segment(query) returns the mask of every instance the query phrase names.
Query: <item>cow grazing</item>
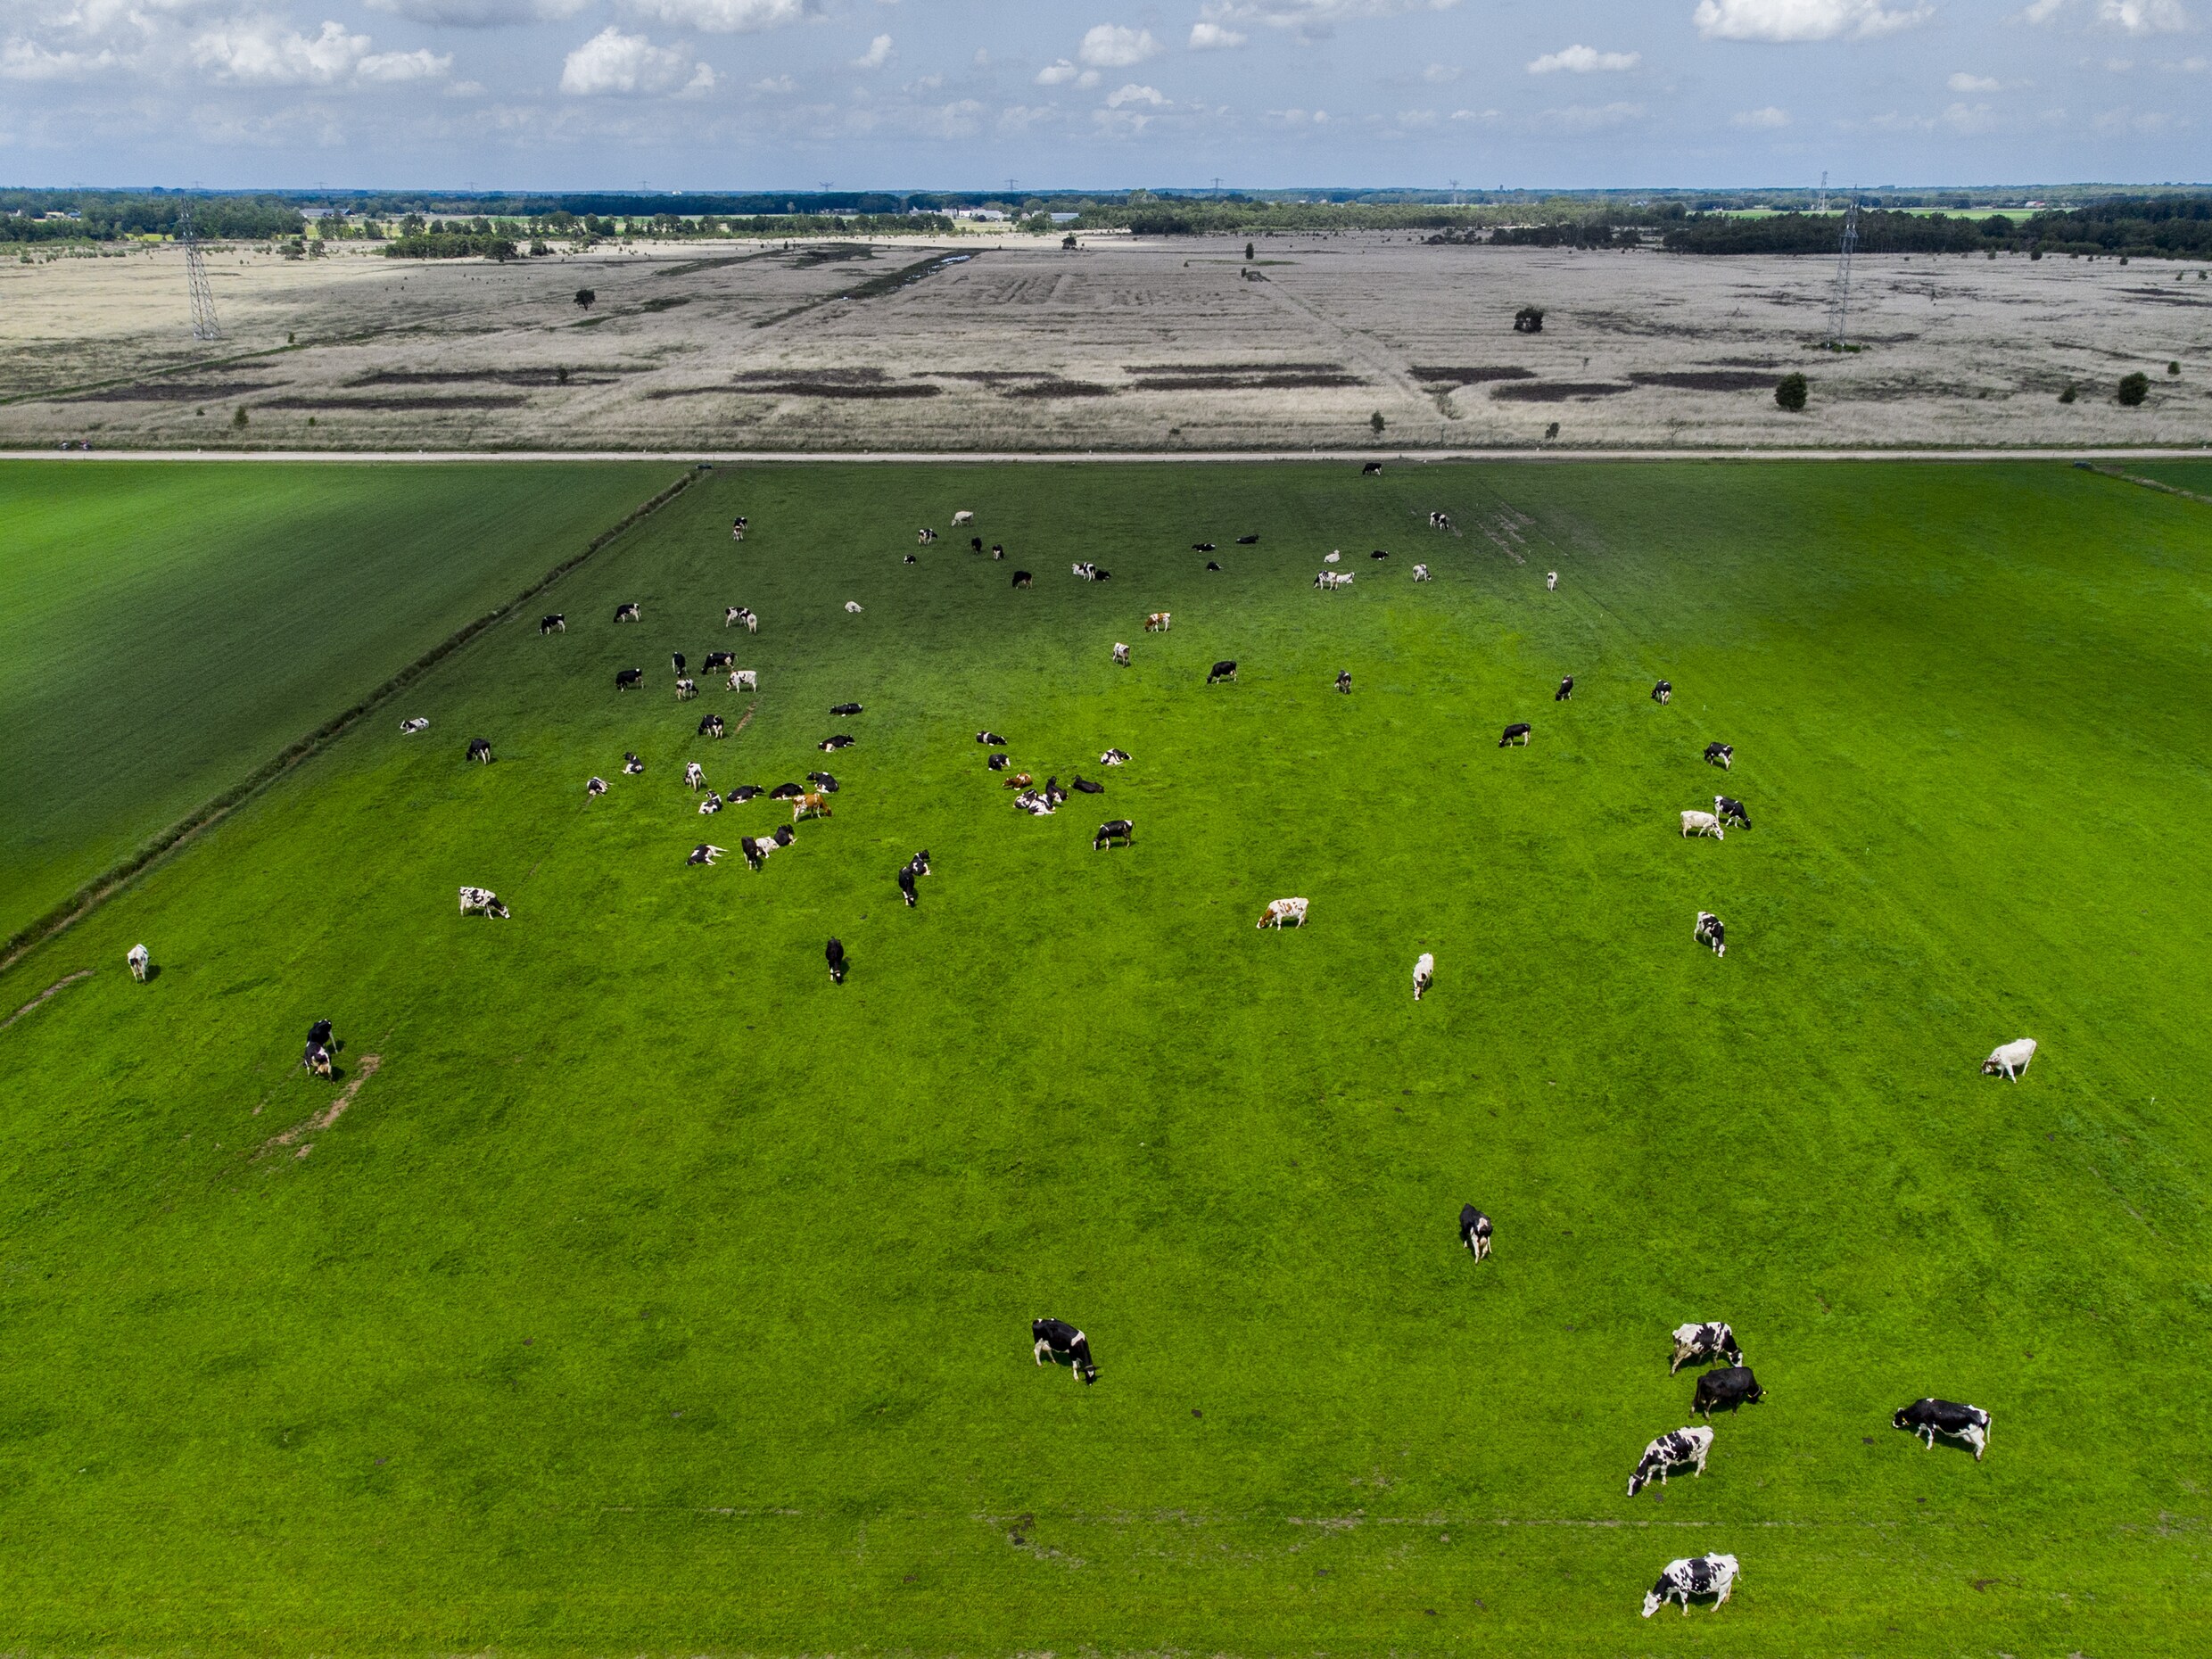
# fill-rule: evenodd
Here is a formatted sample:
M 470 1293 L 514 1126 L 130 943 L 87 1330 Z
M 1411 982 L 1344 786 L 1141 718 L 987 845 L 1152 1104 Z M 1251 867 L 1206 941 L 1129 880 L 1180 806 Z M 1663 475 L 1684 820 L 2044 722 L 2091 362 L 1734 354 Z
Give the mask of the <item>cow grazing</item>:
M 1732 821 L 1746 830 L 1751 827 L 1746 810 L 1740 801 L 1723 794 L 1714 796 L 1714 815 L 1724 822 Z
M 1071 564 L 1071 574 L 1083 580 L 1094 580 L 1096 566 L 1089 561 L 1076 561 Z
M 1261 539 L 1258 533 L 1241 536 L 1236 539 L 1238 545 L 1256 545 Z
M 1032 1321 L 1033 1355 L 1039 1367 L 1050 1358 L 1053 1364 L 1069 1363 L 1073 1374 L 1087 1385 L 1096 1381 L 1097 1372 L 1085 1333 L 1069 1323 L 1052 1316 Z
M 1668 704 L 1671 700 L 1672 688 L 1670 681 L 1663 679 L 1657 681 L 1652 689 L 1651 696 L 1653 700 L 1663 705 Z
M 902 865 L 896 872 L 896 881 L 905 904 L 909 908 L 913 907 L 917 904 L 915 871 L 911 867 Z
M 595 775 L 589 779 L 586 787 L 587 798 L 595 798 L 607 793 L 609 787 L 605 780 Z
M 2036 1039 L 2025 1037 L 2002 1045 L 1993 1051 L 1981 1068 L 1983 1075 L 2002 1075 L 2015 1082 L 2032 1060 L 2038 1047 Z
M 1558 582 L 1558 575 L 1556 571 L 1551 571 L 1547 574 L 1546 586 L 1548 591 L 1556 590 Z
M 1490 1218 L 1472 1204 L 1464 1205 L 1459 1218 L 1459 1235 L 1464 1245 L 1478 1262 L 1487 1259 L 1491 1252 L 1492 1226 Z
M 310 1040 L 304 1047 L 301 1064 L 315 1075 L 328 1080 L 333 1077 L 333 1062 L 331 1053 L 327 1048 Z
M 994 772 L 1006 769 L 1011 764 L 1010 756 L 1003 753 L 993 753 L 988 757 L 986 763 L 986 770 Z
M 640 689 L 643 673 L 641 668 L 617 669 L 615 680 L 615 689 L 619 692 Z
M 979 554 L 984 550 L 983 544 L 979 536 L 971 536 L 970 543 L 971 551 Z
M 1710 836 L 1717 839 L 1724 839 L 1724 829 L 1720 819 L 1714 813 L 1694 810 L 1685 810 L 1680 813 L 1680 834 L 1685 838 L 1695 836 Z
M 858 715 L 863 712 L 863 706 L 857 702 L 846 702 L 833 706 L 829 710 L 830 715 L 843 717 Z
M 635 752 L 625 752 L 623 772 L 627 775 L 635 775 L 642 773 L 644 767 L 642 761 Z
M 1564 677 L 1555 695 L 1555 702 L 1562 702 L 1571 700 L 1574 686 L 1574 676 L 1569 675 Z
M 681 652 L 672 652 L 671 656 L 672 671 L 680 676 L 685 673 L 687 664 L 686 656 Z
M 1163 611 L 1148 615 L 1143 630 L 1149 633 L 1156 632 L 1164 633 L 1171 630 L 1171 613 Z
M 973 523 L 974 514 L 971 510 L 962 509 L 955 512 L 951 521 L 954 528 L 963 527 Z
M 1745 1403 L 1757 1403 L 1764 1398 L 1764 1391 L 1749 1368 L 1738 1364 L 1701 1374 L 1696 1380 L 1693 1402 L 1693 1414 L 1709 1417 L 1713 1409 L 1722 1407 L 1733 1411 Z
M 1731 1555 L 1710 1554 L 1700 1557 L 1678 1559 L 1669 1563 L 1652 1590 L 1644 1597 L 1643 1616 L 1648 1618 L 1669 1600 L 1679 1600 L 1687 1617 L 1691 1598 L 1711 1595 L 1716 1597 L 1715 1606 L 1726 1602 L 1732 1591 L 1733 1583 L 1740 1570 L 1737 1558 Z
M 847 600 L 844 607 L 847 614 L 860 614 L 863 608 L 859 602 Z
M 1100 764 L 1106 766 L 1117 766 L 1127 763 L 1130 758 L 1127 753 L 1116 748 L 1110 748 L 1102 753 L 1100 758 Z
M 701 802 L 697 809 L 700 815 L 712 815 L 719 813 L 722 808 L 724 804 L 722 796 L 717 793 L 710 789 L 705 800 Z
M 1103 850 L 1118 842 L 1124 846 L 1133 845 L 1134 826 L 1132 820 L 1118 819 L 1102 824 L 1094 835 L 1094 850 Z
M 1235 681 L 1237 672 L 1236 661 L 1225 659 L 1215 663 L 1209 671 L 1206 682 L 1209 687 L 1221 681 Z
M 1703 758 L 1709 763 L 1719 765 L 1724 770 L 1732 770 L 1732 745 L 1716 741 L 1707 744 Z
M 1126 667 L 1131 665 L 1130 648 L 1127 643 L 1117 642 L 1112 648 L 1112 660 L 1118 665 Z
M 1708 945 L 1718 958 L 1725 955 L 1725 938 L 1724 927 L 1721 919 L 1713 913 L 1701 911 L 1696 913 L 1694 938 L 1697 943 Z
M 467 747 L 466 758 L 468 762 L 488 764 L 492 763 L 494 757 L 491 745 L 488 739 L 479 737 L 471 739 Z
M 749 608 L 740 606 L 725 607 L 725 627 L 742 623 L 749 632 L 757 632 L 758 618 Z
M 688 866 L 706 865 L 712 866 L 726 849 L 706 843 L 701 843 L 695 847 L 686 861 Z
M 763 794 L 764 790 L 759 786 L 747 785 L 736 788 L 727 793 L 725 800 L 730 805 L 742 805 Z
M 758 689 L 758 672 L 754 670 L 733 670 L 728 681 L 728 689 L 734 691 L 746 692 L 756 692 Z
M 748 520 L 744 516 L 740 516 L 733 519 L 731 530 L 733 541 L 741 542 L 745 540 L 746 532 L 748 526 Z
M 400 722 L 400 729 L 403 735 L 413 735 L 428 729 L 430 722 L 425 717 L 415 717 L 404 720 Z
M 1104 786 L 1101 783 L 1082 779 L 1077 773 L 1073 780 L 1073 787 L 1076 791 L 1093 795 L 1104 794 Z
M 835 793 L 838 791 L 839 786 L 836 777 L 826 772 L 816 771 L 808 772 L 805 778 L 825 793 Z
M 1352 689 L 1352 678 L 1349 670 L 1342 670 L 1335 679 L 1335 688 L 1340 693 L 1349 695 Z
M 937 538 L 937 534 L 933 528 L 923 527 L 917 532 L 917 540 L 919 544 L 926 545 L 934 543 Z
M 1424 952 L 1417 958 L 1413 969 L 1413 998 L 1417 1002 L 1421 1001 L 1429 988 L 1432 986 L 1434 975 L 1434 961 L 1432 953 Z
M 147 979 L 150 970 L 150 953 L 146 945 L 142 943 L 134 945 L 127 953 L 127 962 L 135 980 L 143 983 Z
M 906 868 L 912 871 L 918 877 L 926 877 L 931 873 L 929 850 L 925 848 L 919 851 L 909 860 Z
M 994 747 L 1007 747 L 1007 739 L 986 729 L 978 732 L 975 740 L 979 744 Z
M 1209 541 L 1192 544 L 1191 550 L 1209 553 L 1217 551 L 1217 544 Z
M 842 985 L 846 976 L 847 967 L 845 949 L 838 938 L 832 937 L 826 942 L 825 957 L 833 984 Z
M 1673 1375 L 1684 1365 L 1724 1357 L 1731 1366 L 1740 1366 L 1744 1357 L 1727 1322 L 1708 1322 L 1680 1325 L 1672 1333 L 1672 1354 L 1669 1374 Z
M 1531 728 L 1529 722 L 1514 722 L 1505 727 L 1498 747 L 1525 746 L 1531 741 Z
M 1264 929 L 1272 927 L 1280 929 L 1287 926 L 1303 926 L 1308 915 L 1308 901 L 1303 897 L 1286 897 L 1269 902 L 1257 925 L 1258 929 Z
M 834 815 L 824 793 L 810 791 L 802 793 L 792 800 L 794 823 L 809 817 L 827 819 Z
M 1937 1436 L 1959 1440 L 1969 1447 L 1979 1463 L 1987 1444 L 1992 1421 L 1989 1412 L 1974 1406 L 1935 1399 L 1922 1399 L 1893 1413 L 1893 1427 L 1914 1432 L 1931 1451 Z
M 1693 1466 L 1695 1477 L 1701 1477 L 1714 1439 L 1714 1432 L 1710 1426 L 1685 1427 L 1660 1436 L 1647 1445 L 1628 1482 L 1627 1496 L 1634 1497 L 1655 1476 L 1663 1487 L 1674 1467 Z
M 1412 577 L 1416 582 L 1425 582 L 1432 579 L 1428 566 L 1424 564 L 1417 564 L 1413 567 Z
M 726 736 L 726 726 L 723 719 L 719 714 L 711 714 L 703 717 L 697 724 L 697 736 L 719 739 Z
M 1432 527 L 1443 532 L 1450 532 L 1454 527 L 1453 522 L 1449 515 L 1440 511 L 1430 513 L 1429 519 Z
M 641 609 L 637 602 L 625 602 L 618 604 L 615 609 L 614 619 L 616 623 L 637 623 L 641 620 Z
M 757 872 L 763 866 L 767 857 L 779 849 L 779 844 L 772 838 L 742 837 L 739 844 L 739 849 L 750 869 Z
M 471 886 L 461 886 L 458 890 L 460 913 L 465 916 L 474 914 L 505 920 L 509 913 L 508 909 L 491 890 Z
M 992 557 L 995 560 L 1003 560 L 1005 553 L 1003 544 L 993 544 L 991 550 Z
M 1012 574 L 1011 586 L 1015 589 L 1026 589 L 1031 586 L 1033 579 L 1031 573 L 1019 569 Z
M 1362 476 L 1379 476 L 1382 475 L 1383 469 L 1382 464 L 1378 461 L 1370 461 L 1364 464 L 1362 469 Z
M 1350 585 L 1354 576 L 1349 573 L 1340 574 L 1325 570 L 1317 573 L 1313 585 L 1319 590 L 1333 591 Z
M 308 1044 L 318 1046 L 331 1046 L 333 1035 L 333 1022 L 326 1019 L 320 1019 L 311 1024 L 307 1038 Z
M 706 786 L 706 779 L 703 768 L 697 762 L 687 763 L 684 773 L 684 782 L 688 788 L 695 791 Z
M 851 733 L 838 732 L 820 742 L 816 747 L 821 752 L 835 752 L 854 746 L 857 740 Z
M 701 665 L 700 672 L 703 675 L 721 672 L 729 672 L 735 668 L 734 653 L 727 651 L 714 651 L 707 654 Z
M 552 631 L 565 631 L 565 614 L 549 614 L 541 617 L 540 628 L 541 637 Z

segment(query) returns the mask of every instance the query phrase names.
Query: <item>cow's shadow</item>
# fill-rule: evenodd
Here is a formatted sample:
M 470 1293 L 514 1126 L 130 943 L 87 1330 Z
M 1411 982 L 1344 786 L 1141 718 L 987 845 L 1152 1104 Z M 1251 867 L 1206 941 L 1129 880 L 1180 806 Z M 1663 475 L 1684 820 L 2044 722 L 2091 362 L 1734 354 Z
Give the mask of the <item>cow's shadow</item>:
M 1924 1449 L 1946 1449 L 1973 1457 L 1972 1443 L 1961 1436 L 1952 1434 L 1939 1429 L 1934 1431 L 1934 1443 L 1932 1448 L 1918 1429 L 1907 1431 L 1915 1440 L 1922 1444 Z
M 141 983 L 151 983 L 158 979 L 164 970 L 160 963 L 149 963 L 143 976 Z

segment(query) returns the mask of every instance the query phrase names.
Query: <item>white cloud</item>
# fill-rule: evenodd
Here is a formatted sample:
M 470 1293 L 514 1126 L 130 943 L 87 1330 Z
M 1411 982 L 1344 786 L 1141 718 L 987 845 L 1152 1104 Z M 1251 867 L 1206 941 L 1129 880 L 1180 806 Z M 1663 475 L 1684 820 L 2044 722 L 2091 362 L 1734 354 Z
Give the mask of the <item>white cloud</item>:
M 1985 103 L 1969 104 L 1955 103 L 1947 107 L 1942 118 L 1944 124 L 1963 134 L 1980 134 L 1992 130 L 1998 123 L 1990 105 Z
M 1129 67 L 1158 54 L 1164 49 L 1149 30 L 1102 23 L 1086 31 L 1077 54 L 1083 63 L 1100 69 Z
M 1693 20 L 1704 38 L 1775 42 L 1820 41 L 1845 36 L 1864 39 L 1918 25 L 1932 15 L 1933 7 L 1923 6 L 1911 11 L 1884 9 L 1879 0 L 1699 0 Z
M 1741 128 L 1758 130 L 1778 129 L 1790 125 L 1791 118 L 1787 111 L 1770 105 L 1757 109 L 1739 112 L 1729 117 L 1730 125 Z
M 1201 8 L 1202 16 L 1216 22 L 1255 22 L 1294 31 L 1300 38 L 1308 40 L 1326 36 L 1335 22 L 1359 19 L 1390 17 L 1414 12 L 1441 12 L 1454 8 L 1459 0 L 1209 0 Z
M 2000 83 L 1995 78 L 1981 77 L 1963 71 L 1953 73 L 1947 81 L 1948 89 L 1955 93 L 1977 93 L 1993 92 L 2000 89 Z
M 1432 63 L 1423 72 L 1422 78 L 1432 85 L 1442 85 L 1459 79 L 1465 71 L 1460 66 Z
M 450 73 L 453 60 L 450 54 L 436 55 L 425 48 L 406 53 L 394 52 L 360 57 L 355 70 L 357 78 L 364 81 L 390 84 L 442 78 Z
M 189 46 L 194 62 L 220 80 L 240 84 L 272 86 L 327 85 L 350 76 L 372 45 L 369 37 L 351 34 L 337 22 L 326 20 L 318 35 L 311 37 L 286 29 L 279 19 L 243 20 L 222 25 L 196 37 Z
M 1478 111 L 1465 109 L 1454 111 L 1449 119 L 1455 121 L 1488 125 L 1496 123 L 1503 119 L 1502 112 L 1495 109 Z
M 1186 48 L 1193 51 L 1231 49 L 1245 45 L 1248 36 L 1212 22 L 1201 21 L 1193 25 Z
M 1040 70 L 1035 78 L 1035 83 L 1043 86 L 1055 86 L 1075 79 L 1079 72 L 1069 60 L 1061 59 Z
M 369 9 L 434 26 L 475 29 L 564 21 L 583 9 L 590 0 L 364 0 Z
M 1155 107 L 1166 104 L 1169 101 L 1159 90 L 1150 86 L 1132 83 L 1124 85 L 1105 100 L 1109 108 L 1118 109 L 1127 104 L 1143 103 Z
M 738 33 L 758 32 L 796 23 L 822 13 L 822 0 L 623 0 L 624 9 L 640 16 L 707 33 Z
M 1612 128 L 1641 119 L 1646 111 L 1643 104 L 1614 101 L 1601 106 L 1573 106 L 1545 111 L 1538 119 L 1538 126 L 1569 134 L 1587 133 Z
M 788 95 L 797 90 L 797 83 L 787 73 L 761 78 L 751 83 L 751 89 L 756 92 L 771 95 Z
M 1096 70 L 1085 70 L 1078 76 L 1075 84 L 1080 88 L 1091 88 L 1100 85 L 1102 78 L 1101 72 Z
M 2018 16 L 2018 20 L 2033 25 L 2039 25 L 2049 21 L 2066 4 L 2068 0 L 2033 0 Z
M 892 54 L 893 38 L 888 33 L 876 35 L 864 54 L 852 61 L 854 67 L 871 70 L 881 67 Z
M 689 51 L 682 47 L 655 47 L 646 36 L 623 34 L 617 26 L 610 25 L 566 55 L 560 81 L 561 92 L 578 96 L 705 91 L 715 83 L 714 72 L 703 63 L 695 66 Z
M 1102 108 L 1093 111 L 1093 120 L 1103 136 L 1134 136 L 1143 132 L 1151 122 L 1151 116 L 1129 110 Z
M 2098 22 L 2132 35 L 2179 32 L 2190 28 L 2190 20 L 2179 0 L 2099 0 Z
M 1585 73 L 1599 71 L 1623 71 L 1633 69 L 1640 60 L 1640 53 L 1600 52 L 1578 43 L 1557 52 L 1540 56 L 1527 64 L 1527 71 L 1534 76 L 1561 71 Z
M 945 77 L 939 73 L 918 78 L 903 87 L 902 90 L 911 94 L 920 92 L 933 92 L 943 87 Z
M 117 66 L 121 61 L 110 48 L 93 54 L 67 50 L 56 52 L 25 39 L 11 39 L 0 47 L 0 78 L 24 81 L 74 81 L 88 78 Z

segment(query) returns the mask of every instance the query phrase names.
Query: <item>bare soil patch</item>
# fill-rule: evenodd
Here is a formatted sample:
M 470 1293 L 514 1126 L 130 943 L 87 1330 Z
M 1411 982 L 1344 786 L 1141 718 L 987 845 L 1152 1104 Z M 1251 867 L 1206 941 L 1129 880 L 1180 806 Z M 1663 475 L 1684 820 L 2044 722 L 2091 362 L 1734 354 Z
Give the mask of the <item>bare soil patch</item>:
M 1685 390 L 1726 392 L 1772 388 L 1775 374 L 1731 369 L 1656 372 L 1631 371 L 1627 378 L 1636 385 L 1660 386 Z
M 1407 372 L 1417 381 L 1454 386 L 1534 378 L 1533 371 L 1524 367 L 1503 366 L 1458 367 L 1432 365 L 1413 365 Z
M 311 1143 L 303 1143 L 305 1136 L 321 1132 L 330 1127 L 348 1110 L 362 1085 L 381 1068 L 381 1056 L 373 1053 L 361 1056 L 345 1086 L 326 1108 L 292 1128 L 269 1138 L 253 1155 L 257 1160 L 281 1146 L 298 1146 L 295 1157 L 305 1158 L 312 1150 Z
M 1503 383 L 1494 386 L 1490 395 L 1495 400 L 1535 402 L 1554 402 L 1614 396 L 1635 390 L 1631 384 L 1598 382 L 1568 382 L 1529 381 Z

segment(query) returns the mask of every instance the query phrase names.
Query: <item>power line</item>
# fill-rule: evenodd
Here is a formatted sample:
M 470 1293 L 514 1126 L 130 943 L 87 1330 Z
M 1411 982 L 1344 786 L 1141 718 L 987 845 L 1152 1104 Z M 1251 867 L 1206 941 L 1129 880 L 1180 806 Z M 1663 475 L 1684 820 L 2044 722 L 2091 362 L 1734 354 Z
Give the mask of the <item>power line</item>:
M 192 199 L 185 197 L 178 223 L 178 233 L 186 255 L 192 317 L 192 331 L 194 340 L 212 342 L 221 339 L 203 257 L 194 227 Z
M 1840 351 L 1845 347 L 1847 331 L 1849 295 L 1853 256 L 1856 243 L 1859 206 L 1855 186 L 1847 202 L 1840 240 L 1838 259 L 1831 296 L 1829 344 L 1831 349 Z

